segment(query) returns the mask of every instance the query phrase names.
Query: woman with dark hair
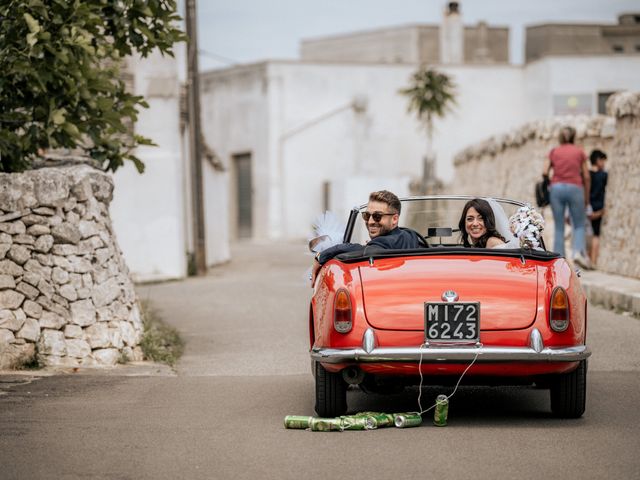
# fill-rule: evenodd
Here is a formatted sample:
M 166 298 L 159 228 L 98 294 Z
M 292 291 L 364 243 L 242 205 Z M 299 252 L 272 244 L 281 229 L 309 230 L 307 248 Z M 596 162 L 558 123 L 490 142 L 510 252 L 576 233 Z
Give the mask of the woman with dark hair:
M 501 246 L 505 243 L 505 239 L 496 229 L 496 224 L 493 211 L 489 203 L 485 200 L 479 198 L 475 198 L 467 202 L 464 207 L 459 223 L 459 227 L 463 244 L 465 247 L 486 248 L 492 248 Z
M 586 219 L 585 209 L 589 205 L 590 193 L 590 175 L 586 155 L 582 149 L 574 144 L 576 132 L 573 127 L 565 126 L 559 132 L 559 141 L 560 145 L 552 149 L 544 163 L 543 176 L 548 178 L 550 171 L 554 171 L 550 183 L 549 192 L 550 202 L 554 220 L 554 251 L 564 256 L 565 252 L 564 245 L 565 211 L 569 210 L 573 232 L 572 237 L 572 250 L 574 262 L 583 268 L 590 268 L 590 262 L 586 255 L 585 223 Z

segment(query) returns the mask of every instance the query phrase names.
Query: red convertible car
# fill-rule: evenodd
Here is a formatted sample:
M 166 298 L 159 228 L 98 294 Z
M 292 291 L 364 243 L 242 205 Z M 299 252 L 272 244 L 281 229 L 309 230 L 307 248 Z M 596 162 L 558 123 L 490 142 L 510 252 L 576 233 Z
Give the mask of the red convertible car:
M 585 343 L 587 328 L 587 301 L 576 272 L 561 255 L 543 249 L 515 248 L 463 248 L 457 224 L 464 205 L 472 196 L 423 196 L 403 199 L 399 225 L 417 231 L 425 240 L 424 247 L 408 250 L 389 250 L 363 247 L 359 250 L 342 254 L 325 263 L 315 280 L 309 313 L 310 352 L 315 380 L 316 412 L 323 417 L 339 416 L 347 412 L 347 387 L 358 384 L 364 392 L 395 392 L 412 385 L 454 385 L 464 373 L 463 384 L 486 385 L 529 385 L 550 390 L 551 412 L 559 417 L 574 418 L 582 416 L 585 410 L 587 362 L 591 352 Z M 366 226 L 360 215 L 364 206 L 351 210 L 343 241 L 365 245 L 368 238 Z M 508 217 L 524 204 L 513 200 L 495 199 Z

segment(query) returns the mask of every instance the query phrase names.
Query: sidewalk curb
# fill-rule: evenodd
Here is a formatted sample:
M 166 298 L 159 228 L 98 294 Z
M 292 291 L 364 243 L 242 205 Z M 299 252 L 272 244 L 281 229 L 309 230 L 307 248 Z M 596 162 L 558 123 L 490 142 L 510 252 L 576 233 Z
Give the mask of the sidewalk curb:
M 627 312 L 636 317 L 640 318 L 640 280 L 632 278 L 613 275 L 597 271 L 581 272 L 580 280 L 589 300 L 592 304 L 602 306 L 605 308 L 620 311 Z
M 41 368 L 18 370 L 0 370 L 0 378 L 5 379 L 11 377 L 31 377 L 36 378 L 63 375 L 116 376 L 131 377 L 142 376 L 146 377 L 155 376 L 177 376 L 176 370 L 164 364 L 147 361 L 141 361 L 107 367 L 78 367 L 46 366 Z

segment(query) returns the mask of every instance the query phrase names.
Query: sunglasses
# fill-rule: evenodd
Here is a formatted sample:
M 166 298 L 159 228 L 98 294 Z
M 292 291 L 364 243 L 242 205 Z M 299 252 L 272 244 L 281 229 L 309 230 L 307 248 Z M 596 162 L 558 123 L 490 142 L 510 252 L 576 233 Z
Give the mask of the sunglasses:
M 397 213 L 386 213 L 376 212 L 372 213 L 366 211 L 362 212 L 362 218 L 363 218 L 365 222 L 368 222 L 371 217 L 375 222 L 379 222 L 382 220 L 383 216 L 394 215 Z

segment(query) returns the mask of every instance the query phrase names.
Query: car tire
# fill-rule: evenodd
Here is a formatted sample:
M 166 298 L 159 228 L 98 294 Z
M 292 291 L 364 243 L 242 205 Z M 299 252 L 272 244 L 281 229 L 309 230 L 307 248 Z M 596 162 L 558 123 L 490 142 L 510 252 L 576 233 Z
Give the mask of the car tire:
M 587 362 L 584 360 L 579 362 L 578 367 L 573 371 L 569 373 L 560 375 L 551 382 L 550 390 L 551 410 L 554 415 L 561 418 L 578 418 L 582 416 L 585 410 L 586 396 Z
M 346 399 L 347 385 L 340 373 L 335 373 L 327 371 L 319 362 L 316 362 L 315 388 L 316 396 L 316 401 L 315 410 L 320 417 L 336 417 L 345 414 L 347 410 L 347 403 Z

